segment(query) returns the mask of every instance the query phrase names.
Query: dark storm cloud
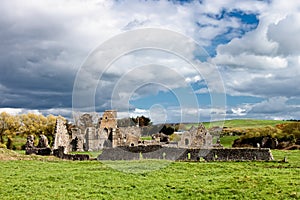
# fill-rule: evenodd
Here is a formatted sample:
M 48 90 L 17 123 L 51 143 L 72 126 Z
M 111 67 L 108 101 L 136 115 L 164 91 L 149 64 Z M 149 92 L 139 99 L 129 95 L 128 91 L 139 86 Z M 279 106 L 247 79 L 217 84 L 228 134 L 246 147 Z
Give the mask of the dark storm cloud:
M 40 106 L 44 108 L 61 105 L 66 99 L 66 95 L 70 101 L 73 82 L 76 71 L 72 71 L 66 66 L 69 64 L 59 59 L 59 55 L 65 50 L 56 48 L 46 47 L 42 49 L 36 45 L 30 47 L 26 45 L 11 45 L 2 46 L 1 51 L 0 63 L 1 63 L 0 83 L 6 90 L 0 90 L 2 96 L 6 97 L 6 101 L 0 105 L 1 106 L 14 106 L 26 108 L 34 107 L 36 108 Z M 14 94 L 17 94 L 17 99 Z M 0 40 L 2 40 L 1 35 Z
M 14 2 L 4 1 L 0 8 L 2 15 L 0 19 L 0 86 L 0 94 L 2 98 L 0 102 L 0 107 L 14 107 L 36 109 L 45 109 L 55 107 L 71 107 L 71 101 L 72 89 L 76 71 L 74 57 L 73 43 L 70 45 L 62 36 L 67 36 L 66 25 L 67 21 L 58 20 L 59 17 L 48 13 L 44 13 L 35 6 L 29 8 L 24 5 L 23 6 Z

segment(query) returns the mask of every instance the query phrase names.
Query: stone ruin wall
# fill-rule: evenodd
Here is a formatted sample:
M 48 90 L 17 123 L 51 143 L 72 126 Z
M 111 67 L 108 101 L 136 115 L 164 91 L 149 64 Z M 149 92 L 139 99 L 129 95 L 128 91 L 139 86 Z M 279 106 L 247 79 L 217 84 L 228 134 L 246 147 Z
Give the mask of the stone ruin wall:
M 73 128 L 71 129 L 72 133 L 72 142 L 71 140 L 72 151 L 84 151 L 84 147 L 85 139 L 83 134 L 81 134 L 81 129 L 79 128 Z
M 141 136 L 142 129 L 139 127 L 135 126 L 131 126 L 129 127 L 119 127 L 119 130 L 122 135 L 126 135 L 129 134 L 134 135 L 138 137 L 142 137 Z
M 117 112 L 114 110 L 108 110 L 104 112 L 101 121 L 100 119 L 100 124 L 99 128 L 102 129 L 106 128 L 109 129 L 113 128 L 117 128 Z
M 121 138 L 126 138 L 124 142 L 121 142 L 121 145 L 116 145 L 119 146 L 137 146 L 140 140 L 141 134 L 141 129 L 140 127 L 132 126 L 130 127 L 120 127 L 118 128 L 120 133 Z
M 188 149 L 187 153 L 186 154 L 190 153 L 190 160 L 195 161 L 200 160 L 198 159 L 203 158 L 208 161 L 269 161 L 274 160 L 270 149 L 268 148 L 214 148 L 212 149 Z M 186 158 L 184 154 L 183 159 L 184 157 Z
M 82 161 L 86 160 L 90 160 L 90 158 L 88 154 L 67 154 L 63 152 L 65 152 L 64 147 L 61 146 L 57 149 L 53 150 L 53 155 L 59 158 L 67 160 L 78 160 Z
M 168 147 L 154 144 L 150 145 L 133 146 L 126 144 L 128 145 L 114 148 L 105 148 L 100 156 L 98 156 L 98 160 L 128 160 L 151 159 L 161 159 L 181 161 L 198 161 L 201 159 L 208 161 L 253 161 L 257 160 L 262 161 L 269 161 L 274 159 L 269 148 L 197 148 L 185 147 L 187 148 Z M 57 119 L 56 123 L 54 147 L 54 151 L 60 155 L 58 156 L 67 159 L 88 159 L 88 157 L 84 157 L 68 155 L 70 144 L 69 134 L 66 128 L 65 121 L 61 119 Z M 98 132 L 93 127 L 87 130 L 86 136 L 89 141 L 89 146 L 100 146 L 99 142 L 100 140 Z M 136 141 L 138 133 L 136 127 L 129 128 L 122 130 L 125 131 L 129 131 L 130 135 L 134 137 L 133 139 L 127 139 Z M 27 153 L 32 153 L 45 155 L 50 153 L 46 152 L 31 152 L 32 146 L 33 148 L 31 136 L 27 142 L 28 149 L 31 151 Z M 77 134 L 81 136 L 80 129 Z M 46 143 L 42 146 L 47 146 Z M 64 152 L 60 151 L 64 149 Z M 118 134 L 123 135 L 119 132 Z M 51 154 L 51 149 L 49 148 Z
M 72 128 L 72 136 L 69 140 L 69 135 L 64 121 L 62 119 L 58 119 L 56 125 L 56 131 L 55 136 L 54 149 L 58 149 L 59 146 L 64 146 L 66 154 L 70 151 L 97 151 L 107 147 L 129 146 L 146 145 L 144 144 L 153 145 L 159 144 L 160 141 L 143 141 L 142 142 L 140 138 L 143 130 L 141 127 L 134 126 L 126 127 L 117 127 L 117 112 L 113 110 L 109 110 L 104 112 L 102 117 L 99 121 L 99 129 L 93 126 Z M 178 147 L 185 148 L 189 148 L 212 147 L 212 137 L 201 123 L 197 128 L 193 127 L 188 131 L 182 134 L 181 141 L 178 142 Z M 186 139 L 189 142 L 186 145 Z
M 186 131 L 182 133 L 180 141 L 178 142 L 178 146 L 182 148 L 197 148 L 204 147 L 209 148 L 213 146 L 213 138 L 211 134 L 210 134 L 202 123 L 201 122 L 197 128 L 193 126 L 191 128 L 189 131 Z
M 98 128 L 96 128 L 93 126 L 72 128 L 72 144 L 73 142 L 72 149 L 74 151 L 97 151 L 110 146 L 114 147 L 117 142 L 117 139 L 115 138 L 117 131 L 117 112 L 113 110 L 108 110 L 104 112 L 102 117 L 100 118 Z
M 97 132 L 95 127 L 90 127 L 86 128 L 85 132 L 85 138 L 86 150 L 90 151 L 95 149 L 96 151 L 95 147 L 99 146 L 99 142 L 100 142 L 98 134 L 98 132 Z
M 68 132 L 66 126 L 65 121 L 62 119 L 59 118 L 56 120 L 55 135 L 53 149 L 57 149 L 61 146 L 64 147 L 65 153 L 68 153 L 70 150 L 70 141 Z
M 198 148 L 197 149 L 185 148 L 163 147 L 159 145 L 151 145 L 149 146 L 145 146 L 127 147 L 127 146 L 115 148 L 104 149 L 102 153 L 98 156 L 98 160 L 128 160 L 151 159 L 162 159 L 178 161 L 198 161 L 203 158 L 206 161 L 267 161 L 274 160 L 270 149 L 266 148 L 211 148 L 213 149 L 206 148 L 202 149 Z
M 44 135 L 40 135 L 39 140 L 39 142 L 37 146 L 34 146 L 34 137 L 33 135 L 29 135 L 27 138 L 27 141 L 25 145 L 25 154 L 28 155 L 32 154 L 41 155 L 50 155 L 52 151 L 48 144 L 48 140 L 46 136 Z

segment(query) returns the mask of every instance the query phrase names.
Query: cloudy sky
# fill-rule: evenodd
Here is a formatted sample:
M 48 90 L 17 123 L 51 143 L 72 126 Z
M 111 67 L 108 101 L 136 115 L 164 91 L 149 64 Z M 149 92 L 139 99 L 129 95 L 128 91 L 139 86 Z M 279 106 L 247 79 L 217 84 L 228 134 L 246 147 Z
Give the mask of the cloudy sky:
M 117 109 L 120 117 L 142 115 L 150 116 L 154 122 L 205 121 L 218 119 L 245 118 L 276 119 L 300 119 L 300 4 L 298 0 L 281 1 L 277 0 L 255 1 L 251 0 L 205 1 L 150 1 L 62 0 L 58 1 L 46 0 L 2 0 L 0 6 L 1 17 L 0 22 L 0 111 L 15 113 L 31 112 L 60 115 L 70 118 L 72 111 L 95 111 L 100 113 L 107 109 Z

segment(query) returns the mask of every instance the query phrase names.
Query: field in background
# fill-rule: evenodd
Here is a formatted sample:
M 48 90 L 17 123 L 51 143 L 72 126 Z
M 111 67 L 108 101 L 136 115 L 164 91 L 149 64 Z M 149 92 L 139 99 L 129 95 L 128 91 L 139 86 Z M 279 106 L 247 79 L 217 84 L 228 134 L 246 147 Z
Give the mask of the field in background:
M 275 126 L 278 124 L 286 123 L 290 123 L 290 121 L 278 120 L 269 120 L 251 119 L 235 119 L 231 120 L 226 120 L 223 122 L 218 121 L 212 122 L 203 122 L 204 126 L 207 128 L 216 127 L 214 126 L 219 126 L 235 128 L 255 128 L 269 126 Z M 196 123 L 187 123 L 189 124 L 184 124 L 184 126 L 187 130 L 193 126 L 198 126 L 198 124 Z
M 212 198 L 217 199 L 300 199 L 300 181 L 299 177 L 300 171 L 300 151 L 272 151 L 276 160 L 281 160 L 286 156 L 289 163 L 276 162 L 169 162 L 167 166 L 156 171 L 146 172 L 151 166 L 157 166 L 166 161 L 152 160 L 130 161 L 118 161 L 112 162 L 117 166 L 124 168 L 132 172 L 140 171 L 146 171 L 141 173 L 125 173 L 115 169 L 110 168 L 109 165 L 101 163 L 97 161 L 65 161 L 50 157 L 32 156 L 18 155 L 18 153 L 3 149 L 0 153 L 0 157 L 4 155 L 8 157 L 17 158 L 22 160 L 0 161 L 0 199 L 113 199 L 144 199 L 148 198 L 167 199 L 208 199 Z M 27 158 L 30 160 L 23 160 Z
M 222 145 L 226 148 L 231 148 L 234 141 L 234 140 L 239 138 L 239 136 L 224 136 L 220 138 L 220 141 Z

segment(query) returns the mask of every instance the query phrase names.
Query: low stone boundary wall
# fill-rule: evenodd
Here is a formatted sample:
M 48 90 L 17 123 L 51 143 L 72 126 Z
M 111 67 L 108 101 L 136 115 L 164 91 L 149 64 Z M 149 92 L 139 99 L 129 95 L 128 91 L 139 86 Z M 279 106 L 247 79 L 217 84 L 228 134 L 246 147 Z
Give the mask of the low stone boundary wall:
M 266 148 L 211 148 L 201 149 L 197 148 L 191 149 L 184 148 L 164 147 L 157 145 L 149 146 L 124 147 L 108 148 L 104 149 L 102 153 L 98 156 L 97 160 L 128 160 L 151 159 L 162 159 L 178 161 L 199 161 L 201 158 L 207 161 L 263 161 L 267 161 L 274 160 L 270 149 Z
M 32 148 L 26 148 L 25 150 L 25 154 L 28 155 L 34 154 L 39 155 L 46 155 L 46 156 L 51 154 L 52 152 L 51 148 L 46 147 L 44 148 L 40 148 L 34 147 Z
M 214 148 L 212 149 L 189 149 L 186 151 L 188 159 L 193 160 L 200 160 L 198 159 L 203 158 L 207 161 L 256 161 L 254 160 L 261 161 L 268 161 L 273 160 L 273 157 L 271 152 L 269 148 Z M 187 159 L 182 159 L 185 160 Z
M 59 158 L 69 160 L 80 160 L 80 161 L 84 160 L 88 160 L 90 159 L 89 155 L 85 154 L 64 154 L 64 148 L 65 147 L 61 146 L 59 147 L 58 148 L 58 149 L 53 150 L 53 155 Z
M 98 160 L 130 160 L 149 159 L 162 159 L 173 160 L 177 160 L 178 157 L 182 156 L 186 150 L 186 149 L 162 147 L 158 145 L 151 145 L 147 146 L 124 147 L 108 148 L 104 149 L 102 153 L 98 156 Z

